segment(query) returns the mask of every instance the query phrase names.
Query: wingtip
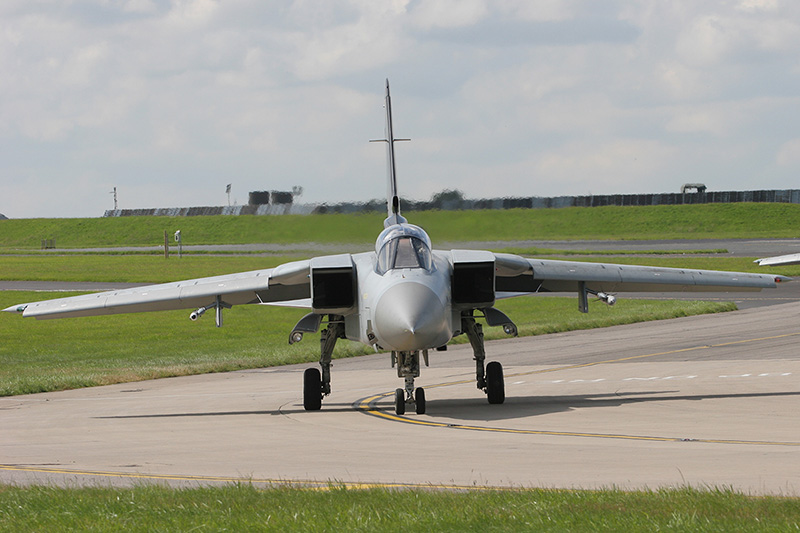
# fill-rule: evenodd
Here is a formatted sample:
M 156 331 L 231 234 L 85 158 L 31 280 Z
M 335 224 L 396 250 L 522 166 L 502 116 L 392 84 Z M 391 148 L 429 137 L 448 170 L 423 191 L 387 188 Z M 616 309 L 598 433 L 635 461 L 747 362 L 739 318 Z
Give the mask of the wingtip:
M 15 313 L 19 314 L 24 312 L 28 305 L 29 304 L 23 304 L 19 305 L 15 305 L 7 308 L 3 310 L 4 312 Z

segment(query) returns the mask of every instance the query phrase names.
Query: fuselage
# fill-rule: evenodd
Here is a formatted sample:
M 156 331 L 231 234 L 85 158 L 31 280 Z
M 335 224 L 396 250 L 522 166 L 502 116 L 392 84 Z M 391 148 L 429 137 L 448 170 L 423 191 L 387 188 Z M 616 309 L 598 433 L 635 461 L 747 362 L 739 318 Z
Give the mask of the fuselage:
M 348 337 L 386 350 L 399 351 L 419 351 L 444 346 L 453 336 L 453 316 L 450 284 L 452 267 L 446 256 L 431 251 L 428 236 L 419 228 L 406 223 L 386 229 L 379 237 L 375 253 L 360 254 L 354 260 L 358 274 L 358 317 L 346 317 L 346 321 L 358 323 L 358 338 L 354 338 L 354 327 L 348 327 Z

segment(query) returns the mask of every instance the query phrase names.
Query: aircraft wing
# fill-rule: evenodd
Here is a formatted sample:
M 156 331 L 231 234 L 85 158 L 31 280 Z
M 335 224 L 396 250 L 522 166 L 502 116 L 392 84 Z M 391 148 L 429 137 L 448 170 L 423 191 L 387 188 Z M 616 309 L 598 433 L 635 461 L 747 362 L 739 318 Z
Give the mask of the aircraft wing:
M 767 266 L 790 265 L 800 264 L 800 256 L 799 252 L 794 254 L 791 254 L 758 259 L 754 261 L 760 265 L 758 266 Z
M 539 259 L 526 259 L 510 254 L 495 254 L 496 264 L 496 287 L 498 292 L 559 292 L 578 291 L 585 287 L 597 292 L 696 292 L 719 291 L 758 291 L 765 288 L 775 288 L 777 283 L 791 281 L 789 277 L 764 274 L 686 269 Z
M 309 268 L 311 261 L 305 260 L 285 264 L 275 268 L 140 287 L 16 305 L 9 307 L 4 311 L 19 313 L 26 317 L 41 319 L 76 317 L 165 310 L 213 308 L 217 305 L 227 308 L 231 305 L 304 301 L 310 296 Z

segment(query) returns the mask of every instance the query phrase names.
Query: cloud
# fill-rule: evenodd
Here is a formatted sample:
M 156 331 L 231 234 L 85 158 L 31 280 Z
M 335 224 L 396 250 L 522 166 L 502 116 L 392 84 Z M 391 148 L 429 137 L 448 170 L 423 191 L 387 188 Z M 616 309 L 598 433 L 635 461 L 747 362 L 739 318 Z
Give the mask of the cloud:
M 776 161 L 779 166 L 786 167 L 791 167 L 797 169 L 800 165 L 800 139 L 793 139 L 786 142 L 781 145 L 777 154 Z
M 773 0 L 645 2 L 574 0 L 523 1 L 309 0 L 254 1 L 146 0 L 69 2 L 8 0 L 0 4 L 0 138 L 0 211 L 9 216 L 98 216 L 111 205 L 110 188 L 117 185 L 124 208 L 225 203 L 224 185 L 232 182 L 244 202 L 247 191 L 305 186 L 304 201 L 362 200 L 383 195 L 383 151 L 365 141 L 383 134 L 383 79 L 392 79 L 396 132 L 414 139 L 397 153 L 402 188 L 421 200 L 444 188 L 459 188 L 469 196 L 506 195 L 648 192 L 673 182 L 704 181 L 751 188 L 754 182 L 792 188 L 797 167 L 796 125 L 800 119 L 800 4 Z
M 484 0 L 431 0 L 417 3 L 411 12 L 412 19 L 415 25 L 423 29 L 436 28 L 457 28 L 476 25 L 489 11 Z
M 632 192 L 644 192 L 639 183 L 648 181 L 648 177 L 659 173 L 658 170 L 668 165 L 669 159 L 675 155 L 675 149 L 660 142 L 635 139 L 619 139 L 600 145 L 585 143 L 579 143 L 567 146 L 543 156 L 537 161 L 536 174 L 540 176 L 546 176 L 548 181 L 557 181 L 565 189 L 573 192 L 588 191 L 598 193 L 628 190 Z

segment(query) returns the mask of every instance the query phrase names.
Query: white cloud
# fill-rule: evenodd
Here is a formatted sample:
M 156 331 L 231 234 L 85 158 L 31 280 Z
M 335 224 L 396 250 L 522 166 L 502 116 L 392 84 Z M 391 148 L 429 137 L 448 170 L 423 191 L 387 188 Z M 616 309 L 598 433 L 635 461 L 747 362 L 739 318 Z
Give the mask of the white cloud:
M 416 4 L 411 14 L 415 24 L 422 29 L 439 28 L 457 28 L 474 25 L 480 21 L 488 12 L 485 0 L 427 0 Z
M 187 30 L 201 28 L 212 22 L 214 16 L 217 12 L 219 7 L 219 2 L 216 0 L 173 0 L 171 8 L 166 18 L 165 22 L 175 29 Z
M 800 168 L 800 139 L 793 139 L 786 142 L 781 145 L 777 154 L 776 161 L 779 166 L 786 167 L 791 167 L 795 169 Z
M 737 10 L 743 11 L 749 13 L 753 13 L 763 11 L 776 11 L 779 5 L 778 0 L 741 0 L 736 7 Z
M 63 66 L 61 76 L 65 84 L 81 87 L 85 87 L 91 83 L 97 75 L 97 71 L 103 62 L 108 58 L 109 52 L 107 44 L 102 42 L 75 49 Z
M 735 105 L 724 105 L 716 106 L 709 105 L 705 106 L 694 106 L 680 107 L 672 109 L 665 126 L 667 131 L 681 133 L 705 133 L 720 136 L 729 135 L 734 132 L 741 121 L 741 110 Z
M 506 0 L 492 3 L 499 8 L 498 9 L 507 13 L 514 17 L 518 17 L 530 21 L 560 21 L 567 20 L 579 13 L 581 9 L 577 2 L 561 0 L 541 0 L 534 2 L 527 0 Z
M 10 0 L 0 3 L 0 136 L 5 151 L 0 166 L 0 211 L 9 216 L 96 216 L 109 207 L 111 186 L 118 186 L 124 207 L 171 206 L 174 202 L 219 203 L 224 185 L 232 182 L 245 201 L 247 190 L 305 185 L 304 201 L 360 200 L 382 196 L 383 151 L 365 141 L 382 135 L 383 78 L 392 79 L 397 133 L 415 139 L 398 152 L 402 188 L 421 200 L 444 188 L 461 188 L 469 196 L 637 192 L 663 189 L 663 183 L 720 180 L 729 188 L 752 188 L 753 179 L 783 187 L 794 187 L 797 165 L 800 80 L 800 3 L 748 0 L 729 2 L 596 2 L 592 0 L 409 1 L 339 0 L 232 1 L 148 0 L 72 2 Z M 41 190 L 54 191 L 52 197 L 42 201 Z
M 629 192 L 644 192 L 641 183 L 649 181 L 650 176 L 658 174 L 660 169 L 668 165 L 670 158 L 675 157 L 675 149 L 656 141 L 633 139 L 619 139 L 600 145 L 589 143 L 578 143 L 569 145 L 541 157 L 536 166 L 536 175 L 557 183 L 571 194 L 585 194 L 588 190 L 595 194 Z
M 123 10 L 128 13 L 147 14 L 155 14 L 158 10 L 158 5 L 152 0 L 129 0 L 124 3 Z

